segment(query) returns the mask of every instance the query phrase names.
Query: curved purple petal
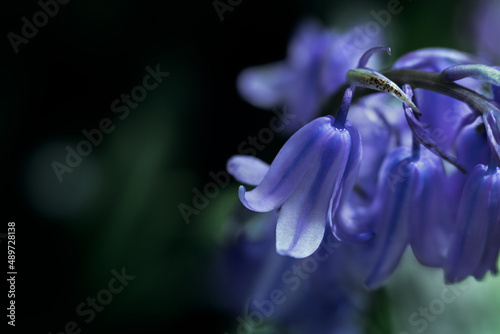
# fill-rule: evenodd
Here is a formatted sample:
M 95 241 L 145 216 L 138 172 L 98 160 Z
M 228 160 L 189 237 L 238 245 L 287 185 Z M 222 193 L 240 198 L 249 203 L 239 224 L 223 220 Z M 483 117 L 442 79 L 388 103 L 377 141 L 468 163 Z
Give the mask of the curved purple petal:
M 495 173 L 491 175 L 491 188 L 489 193 L 488 214 L 489 215 L 487 239 L 486 244 L 486 248 L 478 267 L 473 274 L 476 279 L 482 279 L 489 269 L 495 274 L 498 273 L 497 262 L 500 250 L 500 172 L 498 169 Z
M 264 177 L 267 173 L 269 169 L 269 165 L 258 158 L 251 156 L 237 155 L 232 157 L 228 160 L 226 168 L 228 172 L 240 182 L 251 185 L 255 186 L 262 182 Z
M 331 199 L 328 211 L 328 220 L 332 231 L 336 238 L 342 241 L 355 243 L 360 242 L 364 242 L 370 239 L 374 235 L 367 224 L 363 220 L 360 216 L 355 213 L 353 209 L 347 202 L 351 194 L 357 179 L 361 163 L 362 153 L 361 138 L 359 133 L 356 128 L 347 123 L 346 130 L 349 131 L 351 139 L 351 151 L 349 156 L 340 190 Z
M 345 172 L 343 176 L 341 187 L 339 206 L 342 206 L 347 200 L 353 189 L 357 179 L 361 163 L 362 156 L 363 154 L 361 142 L 361 137 L 357 129 L 350 124 L 350 122 L 347 122 L 345 128 L 349 134 L 350 150 L 348 160 L 345 168 Z M 334 217 L 336 212 L 337 207 L 331 207 L 330 214 Z
M 464 188 L 458 211 L 456 228 L 451 238 L 450 245 L 444 267 L 446 281 L 451 283 L 461 281 L 471 274 L 477 268 L 485 249 L 488 236 L 488 226 L 490 221 L 490 217 L 488 208 L 489 202 L 489 191 L 491 188 L 491 178 L 488 182 L 487 171 L 487 167 L 483 165 L 478 165 L 473 170 Z
M 418 179 L 413 177 L 415 168 L 410 156 L 411 152 L 405 148 L 400 148 L 393 151 L 386 159 L 380 175 L 380 185 L 374 205 L 378 212 L 373 218 L 375 237 L 369 243 L 367 249 L 367 255 L 373 259 L 369 269 L 368 277 L 365 282 L 366 287 L 372 289 L 380 286 L 395 270 L 407 245 L 409 240 L 406 216 L 412 205 L 412 192 L 418 183 Z
M 409 240 L 414 254 L 418 261 L 424 265 L 434 267 L 442 267 L 449 243 L 449 237 L 451 233 L 452 211 L 450 202 L 446 192 L 446 175 L 441 160 L 430 152 L 424 150 L 421 154 L 419 161 L 417 162 L 415 171 L 417 175 L 411 176 L 418 178 L 419 185 L 410 191 L 413 197 L 413 203 L 408 213 L 407 212 L 409 227 Z
M 327 116 L 316 119 L 305 126 L 295 133 L 283 146 L 272 163 L 267 174 L 264 177 L 262 181 L 256 188 L 251 191 L 247 192 L 243 186 L 240 187 L 239 192 L 240 200 L 248 209 L 259 212 L 267 212 L 278 208 L 289 198 L 298 186 L 304 176 L 312 167 L 312 161 L 318 161 L 321 153 L 321 146 L 325 137 L 335 131 L 332 124 L 335 119 L 331 116 Z
M 322 145 L 321 151 L 316 160 L 309 160 L 308 163 L 312 166 L 293 194 L 283 205 L 280 210 L 277 226 L 277 241 L 276 246 L 279 254 L 300 258 L 309 256 L 317 249 L 323 237 L 326 223 L 330 198 L 340 191 L 343 174 L 349 157 L 350 145 L 350 133 L 346 130 L 336 130 Z

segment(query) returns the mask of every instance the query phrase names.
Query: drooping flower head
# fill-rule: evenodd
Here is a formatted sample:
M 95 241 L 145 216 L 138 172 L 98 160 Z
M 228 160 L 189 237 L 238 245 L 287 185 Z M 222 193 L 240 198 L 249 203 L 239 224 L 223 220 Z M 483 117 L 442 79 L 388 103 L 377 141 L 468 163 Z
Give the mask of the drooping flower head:
M 462 194 L 458 211 L 456 226 L 451 239 L 450 247 L 444 267 L 446 280 L 451 283 L 458 282 L 471 275 L 478 279 L 482 279 L 487 272 L 498 273 L 497 262 L 500 249 L 500 171 L 494 161 L 488 167 L 479 163 L 471 172 Z
M 262 180 L 249 192 L 241 185 L 239 192 L 241 201 L 248 209 L 259 212 L 266 212 L 280 209 L 276 230 L 277 241 L 276 245 L 278 253 L 299 258 L 308 256 L 316 250 L 323 237 L 329 208 L 332 197 L 337 197 L 341 193 L 344 180 L 351 174 L 357 172 L 361 154 L 361 145 L 358 131 L 347 122 L 343 128 L 337 128 L 333 115 L 315 119 L 295 133 L 284 145 L 268 169 L 264 170 L 261 161 L 248 157 L 234 157 L 228 163 L 228 171 L 237 178 L 248 179 L 242 172 L 260 170 Z M 351 95 L 349 89 L 346 94 L 349 101 Z
M 405 249 L 409 246 L 421 264 L 432 267 L 444 267 L 448 281 L 458 281 L 468 276 L 483 277 L 486 267 L 495 272 L 491 264 L 499 254 L 490 238 L 484 242 L 491 244 L 473 260 L 462 260 L 471 233 L 463 233 L 473 224 L 481 225 L 478 231 L 496 231 L 496 212 L 494 206 L 497 186 L 495 181 L 484 181 L 473 172 L 491 156 L 494 166 L 500 165 L 500 71 L 496 67 L 478 64 L 478 58 L 455 50 L 436 48 L 418 50 L 401 57 L 390 70 L 380 73 L 366 66 L 371 54 L 381 50 L 391 51 L 386 47 L 374 47 L 361 56 L 356 68 L 347 71 L 346 80 L 347 87 L 338 113 L 318 118 L 308 123 L 290 137 L 270 166 L 253 157 L 233 157 L 227 169 L 237 178 L 257 187 L 250 191 L 240 186 L 240 200 L 248 209 L 260 212 L 277 211 L 276 247 L 279 254 L 300 258 L 307 257 L 315 251 L 324 236 L 326 226 L 342 243 L 359 245 L 365 265 L 359 272 L 366 287 L 375 288 L 383 284 L 396 268 Z M 240 91 L 253 104 L 265 107 L 288 100 L 291 107 L 304 111 L 302 123 L 319 111 L 322 101 L 331 95 L 341 83 L 325 64 L 333 64 L 332 58 L 324 58 L 331 35 L 310 26 L 301 32 L 292 44 L 289 61 L 263 70 L 251 69 L 240 76 Z M 365 113 L 346 119 L 357 86 L 391 94 L 404 104 L 398 107 L 385 96 L 368 96 L 352 109 Z M 482 212 L 489 211 L 487 226 L 477 222 L 480 216 L 476 206 L 467 205 L 471 196 L 485 196 Z M 484 83 L 491 86 L 486 92 Z M 264 80 L 264 72 L 271 76 Z
M 399 147 L 391 151 L 383 161 L 377 180 L 378 185 L 372 201 L 366 209 L 358 211 L 349 219 L 338 215 L 333 222 L 333 230 L 336 236 L 345 241 L 364 240 L 354 234 L 360 231 L 371 231 L 374 237 L 363 244 L 364 258 L 370 260 L 360 275 L 364 277 L 364 283 L 369 288 L 379 287 L 395 270 L 407 246 L 411 246 L 416 257 L 424 265 L 438 267 L 443 265 L 446 253 L 450 231 L 451 215 L 449 204 L 443 201 L 445 194 L 445 180 L 446 176 L 442 162 L 439 157 L 425 148 L 421 149 L 418 139 L 414 136 L 412 148 Z M 404 93 L 410 99 L 413 95 L 411 89 L 407 86 Z M 406 113 L 413 113 L 412 107 L 405 104 Z
M 345 48 L 352 36 L 325 29 L 317 23 L 309 22 L 299 28 L 291 41 L 286 61 L 245 69 L 238 78 L 238 92 L 250 104 L 267 109 L 284 104 L 295 117 L 285 132 L 291 135 L 270 165 L 255 157 L 234 155 L 228 162 L 227 169 L 238 181 L 256 187 L 248 190 L 242 185 L 239 189 L 240 202 L 249 210 L 270 213 L 266 238 L 266 250 L 275 247 L 278 253 L 258 261 L 261 271 L 254 266 L 247 267 L 263 274 L 251 283 L 251 295 L 260 300 L 288 281 L 286 266 L 318 261 L 307 283 L 308 292 L 296 294 L 292 301 L 271 315 L 282 323 L 297 323 L 303 332 L 322 332 L 326 327 L 318 324 L 336 323 L 331 328 L 355 333 L 361 331 L 360 326 L 352 326 L 365 305 L 364 292 L 383 286 L 399 265 L 405 251 L 409 249 L 421 265 L 443 269 L 447 283 L 459 282 L 471 276 L 481 281 L 489 272 L 496 275 L 500 243 L 500 68 L 493 65 L 499 48 L 492 43 L 496 31 L 481 25 L 479 43 L 488 43 L 479 56 L 444 48 L 427 48 L 404 54 L 388 69 L 380 71 L 368 66 L 368 60 L 373 53 L 390 48 L 380 46 L 346 57 Z M 328 261 L 318 260 L 326 241 L 334 239 L 340 248 Z M 328 107 L 340 99 L 340 87 L 345 91 L 338 113 Z M 494 5 L 485 17 L 491 23 L 498 6 Z M 259 309 L 259 304 L 248 303 L 248 315 Z M 238 269 L 239 277 L 246 276 L 246 271 Z M 359 297 L 362 303 L 351 302 Z

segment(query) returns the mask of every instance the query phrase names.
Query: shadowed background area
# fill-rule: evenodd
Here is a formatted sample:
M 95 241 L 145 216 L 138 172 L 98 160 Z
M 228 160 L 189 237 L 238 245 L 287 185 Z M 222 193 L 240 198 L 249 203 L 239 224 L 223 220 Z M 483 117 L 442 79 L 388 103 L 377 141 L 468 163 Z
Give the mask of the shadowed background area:
M 2 44 L 0 119 L 3 159 L 1 233 L 6 233 L 8 221 L 16 222 L 16 263 L 18 274 L 16 284 L 16 331 L 25 328 L 41 333 L 77 332 L 88 333 L 165 333 L 177 328 L 183 332 L 217 333 L 236 332 L 238 308 L 233 313 L 218 307 L 214 298 L 227 298 L 228 291 L 208 279 L 217 253 L 231 237 L 226 228 L 228 215 L 239 206 L 236 181 L 215 189 L 217 195 L 195 213 L 183 216 L 178 206 L 182 203 L 192 207 L 197 190 L 203 192 L 217 174 L 224 170 L 227 159 L 237 152 L 239 144 L 269 124 L 273 113 L 255 108 L 241 99 L 236 89 L 236 77 L 243 68 L 284 59 L 289 39 L 299 21 L 310 16 L 342 30 L 358 24 L 364 30 L 367 22 L 377 22 L 394 53 L 387 64 L 408 51 L 423 47 L 436 46 L 459 48 L 474 53 L 474 45 L 463 26 L 474 2 L 440 1 L 401 1 L 402 11 L 388 18 L 377 17 L 379 11 L 387 9 L 388 1 L 233 1 L 161 2 L 149 1 L 70 1 L 65 3 L 42 1 L 10 1 L 1 11 Z M 408 312 L 396 317 L 398 307 L 415 298 L 403 282 L 412 282 L 412 270 L 403 271 L 383 302 L 383 321 L 397 317 L 407 319 Z M 39 17 L 40 26 L 34 30 L 22 27 L 43 9 L 39 3 L 55 3 L 58 9 L 52 16 Z M 278 136 L 257 155 L 269 163 L 286 139 Z M 495 289 L 480 300 L 485 308 L 498 291 L 498 281 Z M 471 322 L 477 321 L 477 315 L 468 314 Z M 2 259 L 7 251 L 2 241 Z M 8 305 L 4 296 L 2 310 Z M 406 307 L 412 312 L 415 304 Z M 92 307 L 94 297 L 98 306 Z

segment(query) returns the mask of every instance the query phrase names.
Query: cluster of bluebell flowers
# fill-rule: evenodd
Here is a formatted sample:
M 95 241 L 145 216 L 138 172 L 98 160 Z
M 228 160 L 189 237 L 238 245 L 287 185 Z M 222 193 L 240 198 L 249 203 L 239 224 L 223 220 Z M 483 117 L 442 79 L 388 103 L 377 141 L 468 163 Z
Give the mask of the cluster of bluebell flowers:
M 287 129 L 291 135 L 270 164 L 252 156 L 234 155 L 227 163 L 228 172 L 238 181 L 253 188 L 239 186 L 239 199 L 250 211 L 270 213 L 264 219 L 264 235 L 258 243 L 244 239 L 230 258 L 247 266 L 249 257 L 261 269 L 273 267 L 276 275 L 266 273 L 264 282 L 252 282 L 259 292 L 248 293 L 254 296 L 267 296 L 287 282 L 286 269 L 309 258 L 321 266 L 311 272 L 324 298 L 316 298 L 317 308 L 334 307 L 337 317 L 324 318 L 340 320 L 344 311 L 353 315 L 344 318 L 344 326 L 355 332 L 364 331 L 356 324 L 357 314 L 366 311 L 368 302 L 364 292 L 381 287 L 396 269 L 405 251 L 410 248 L 421 265 L 443 269 L 446 283 L 457 283 L 471 276 L 481 281 L 488 272 L 496 274 L 500 242 L 500 68 L 486 58 L 444 48 L 429 48 L 413 51 L 397 59 L 389 69 L 380 71 L 372 60 L 374 53 L 392 53 L 388 46 L 368 45 L 354 57 L 342 51 L 351 36 L 324 30 L 318 23 L 308 22 L 300 27 L 292 40 L 287 61 L 253 67 L 243 71 L 238 79 L 238 89 L 246 100 L 257 107 L 268 108 L 285 105 L 296 118 Z M 329 97 L 342 95 L 340 106 L 324 114 Z M 339 247 L 323 261 L 318 260 L 332 241 Z M 299 323 L 304 313 L 284 312 L 286 316 Z M 303 302 L 318 294 L 313 289 L 296 299 Z M 270 242 L 276 254 L 268 254 Z M 328 296 L 323 292 L 335 287 Z M 357 298 L 345 297 L 346 291 Z M 250 278 L 244 273 L 242 282 Z M 262 252 L 268 255 L 253 257 Z
M 296 113 L 309 122 L 296 131 L 283 146 L 270 165 L 254 157 L 236 156 L 228 161 L 228 170 L 237 179 L 256 188 L 249 191 L 242 185 L 238 196 L 244 206 L 256 212 L 276 211 L 276 249 L 279 254 L 299 258 L 308 257 L 317 250 L 326 233 L 332 233 L 341 243 L 356 244 L 360 250 L 357 254 L 367 265 L 358 273 L 367 288 L 380 287 L 396 268 L 405 249 L 409 246 L 422 265 L 443 268 L 446 282 L 458 282 L 470 276 L 480 279 L 489 271 L 496 274 L 500 240 L 500 70 L 492 64 L 483 64 L 474 56 L 450 49 L 432 48 L 414 51 L 398 59 L 390 69 L 381 72 L 365 66 L 373 53 L 384 50 L 390 53 L 389 47 L 370 47 L 360 58 L 356 67 L 331 69 L 331 63 L 339 64 L 326 46 L 331 41 L 326 37 L 316 33 L 315 38 L 302 36 L 308 47 L 293 51 L 294 63 L 301 62 L 301 68 L 314 68 L 313 72 L 293 74 L 280 63 L 270 70 L 256 68 L 245 71 L 239 79 L 240 89 L 250 102 L 260 106 L 283 101 L 286 95 Z M 330 115 L 315 118 L 314 111 L 318 112 L 326 94 L 334 94 L 342 85 L 346 86 L 340 107 Z M 343 80 L 334 80 L 333 73 L 344 73 Z M 357 91 L 363 95 L 353 103 Z M 303 34 L 311 34 L 309 26 Z M 323 89 L 328 81 L 330 89 Z

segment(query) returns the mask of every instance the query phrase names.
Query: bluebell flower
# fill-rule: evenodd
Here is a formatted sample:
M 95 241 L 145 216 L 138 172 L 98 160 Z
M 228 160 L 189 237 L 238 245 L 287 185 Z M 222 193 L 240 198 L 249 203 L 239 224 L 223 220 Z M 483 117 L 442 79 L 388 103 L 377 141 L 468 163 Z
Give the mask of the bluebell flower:
M 451 49 L 430 48 L 413 51 L 399 58 L 389 70 L 379 72 L 366 64 L 373 53 L 390 48 L 380 46 L 347 56 L 345 52 L 352 44 L 352 33 L 340 34 L 309 21 L 298 29 L 290 44 L 286 61 L 245 69 L 238 78 L 238 89 L 243 98 L 257 107 L 265 108 L 286 105 L 297 121 L 286 128 L 292 134 L 270 165 L 253 156 L 234 156 L 228 161 L 227 169 L 240 183 L 256 187 L 248 191 L 243 185 L 239 189 L 239 198 L 244 207 L 252 211 L 270 213 L 258 224 L 265 232 L 262 241 L 240 236 L 241 247 L 232 248 L 227 264 L 240 282 L 237 289 L 245 291 L 245 321 L 255 320 L 255 312 L 265 313 L 285 329 L 293 327 L 301 332 L 310 333 L 333 331 L 363 332 L 357 322 L 367 309 L 367 291 L 381 287 L 397 268 L 404 252 L 410 250 L 421 265 L 443 269 L 446 282 L 458 282 L 470 276 L 480 280 L 489 272 L 496 274 L 500 245 L 500 96 L 500 68 L 483 63 L 484 58 Z M 338 89 L 346 84 L 351 86 L 346 90 L 338 113 L 314 119 L 320 111 L 328 115 L 325 102 L 331 103 Z M 280 291 L 301 285 L 286 304 L 272 307 L 266 302 L 276 289 Z M 357 86 L 377 90 L 376 94 L 359 89 L 364 96 L 351 103 Z M 312 265 L 296 279 L 287 275 L 306 263 Z M 324 248 L 334 239 L 339 248 L 325 257 Z
M 300 258 L 308 256 L 316 250 L 323 237 L 329 211 L 335 211 L 342 192 L 345 179 L 357 172 L 360 160 L 361 143 L 358 131 L 348 123 L 338 128 L 335 120 L 331 115 L 314 120 L 295 133 L 284 145 L 265 174 L 256 178 L 243 175 L 250 171 L 256 170 L 262 167 L 262 163 L 254 158 L 235 157 L 228 162 L 228 169 L 237 179 L 257 181 L 262 178 L 255 189 L 248 192 L 242 185 L 239 191 L 240 200 L 248 209 L 258 212 L 266 212 L 279 209 L 279 214 L 276 230 L 276 247 L 279 254 Z
M 495 274 L 498 272 L 497 265 L 498 256 L 500 249 L 500 171 L 493 161 L 489 166 L 479 164 L 473 169 L 463 190 L 458 210 L 456 226 L 453 233 L 444 268 L 446 280 L 451 283 L 460 281 L 471 275 L 478 279 L 482 279 L 488 270 Z
M 472 268 L 468 259 L 461 267 L 463 252 L 469 245 L 459 240 L 467 239 L 464 231 L 474 224 L 481 225 L 478 231 L 497 233 L 492 221 L 497 221 L 495 202 L 482 201 L 482 212 L 489 212 L 488 223 L 477 222 L 482 213 L 468 199 L 475 195 L 494 200 L 498 187 L 496 181 L 488 183 L 474 174 L 478 166 L 485 166 L 491 155 L 490 171 L 500 164 L 500 72 L 497 68 L 480 64 L 478 57 L 451 49 L 431 48 L 414 51 L 398 59 L 390 71 L 380 73 L 365 66 L 372 53 L 382 50 L 391 51 L 386 47 L 371 48 L 361 57 L 356 68 L 346 70 L 344 64 L 355 67 L 356 59 L 337 61 L 337 49 L 332 32 L 327 32 L 317 25 L 309 23 L 302 27 L 291 44 L 288 61 L 244 71 L 239 78 L 239 91 L 249 102 L 264 108 L 285 104 L 301 117 L 295 127 L 310 120 L 323 104 L 346 80 L 349 85 L 337 114 L 318 118 L 299 129 L 285 144 L 270 166 L 253 157 L 234 156 L 228 163 L 229 172 L 242 182 L 257 187 L 249 192 L 241 185 L 239 192 L 240 200 L 248 209 L 259 212 L 277 211 L 276 248 L 279 254 L 299 258 L 313 254 L 328 230 L 340 241 L 358 249 L 349 260 L 365 263 L 357 272 L 366 288 L 380 287 L 396 268 L 405 249 L 410 246 L 417 260 L 425 266 L 445 268 L 446 278 L 456 282 L 470 275 L 480 278 L 489 270 L 496 272 L 491 263 L 498 255 L 497 243 L 489 239 L 482 255 L 474 258 L 478 268 Z M 387 93 L 403 102 L 403 112 L 397 102 L 386 95 L 378 94 L 363 98 L 354 105 L 348 122 L 347 115 L 355 89 L 359 86 Z M 333 68 L 345 75 L 347 80 L 335 76 Z
M 414 254 L 421 263 L 428 266 L 439 267 L 443 265 L 448 245 L 452 221 L 452 210 L 446 191 L 446 174 L 441 160 L 438 156 L 425 149 L 421 151 L 416 135 L 414 135 L 412 149 L 400 147 L 390 152 L 380 168 L 377 190 L 369 207 L 363 208 L 358 205 L 354 211 L 349 202 L 342 206 L 343 211 L 351 208 L 351 217 L 347 218 L 341 214 L 336 216 L 333 222 L 332 230 L 339 239 L 345 241 L 366 240 L 369 235 L 368 230 L 375 236 L 363 246 L 366 250 L 365 258 L 371 259 L 362 275 L 366 276 L 365 285 L 370 288 L 377 288 L 390 276 L 397 266 L 404 251 L 408 245 L 412 247 Z M 418 122 L 413 115 L 413 109 L 405 103 L 405 112 L 410 123 Z M 414 95 L 409 87 L 405 87 L 405 94 L 410 98 Z
M 374 234 L 374 238 L 365 245 L 366 249 L 365 257 L 372 259 L 367 267 L 365 285 L 370 288 L 377 288 L 390 276 L 397 266 L 406 247 L 410 244 L 417 259 L 424 265 L 436 267 L 442 266 L 446 253 L 451 222 L 450 206 L 443 202 L 445 188 L 443 183 L 445 175 L 442 163 L 435 155 L 424 149 L 417 155 L 408 148 L 402 147 L 392 151 L 386 158 L 379 174 L 379 184 L 374 201 L 369 209 L 357 220 L 370 227 Z
M 345 75 L 348 69 L 355 67 L 358 60 L 365 49 L 360 49 L 352 46 L 356 35 L 354 30 L 341 33 L 323 28 L 317 21 L 307 21 L 299 26 L 290 43 L 286 60 L 270 64 L 246 68 L 239 76 L 237 82 L 238 90 L 243 98 L 255 106 L 266 109 L 286 105 L 291 115 L 296 116 L 286 127 L 286 131 L 293 132 L 316 117 L 323 103 L 345 83 Z M 370 40 L 365 47 L 376 46 L 381 39 L 377 37 Z

